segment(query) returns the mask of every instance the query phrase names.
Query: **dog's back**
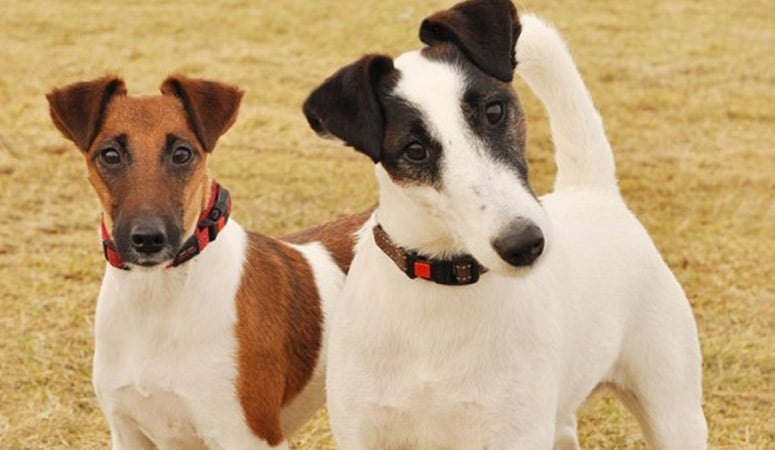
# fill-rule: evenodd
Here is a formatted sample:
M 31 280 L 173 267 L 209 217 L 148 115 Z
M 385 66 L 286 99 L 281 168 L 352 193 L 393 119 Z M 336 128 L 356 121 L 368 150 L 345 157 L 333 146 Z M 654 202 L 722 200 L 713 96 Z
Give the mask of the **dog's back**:
M 374 208 L 370 208 L 362 212 L 354 215 L 342 217 L 338 219 L 300 231 L 289 234 L 284 236 L 280 239 L 293 244 L 303 244 L 311 242 L 320 242 L 330 251 L 339 267 L 346 273 L 349 269 L 350 264 L 353 256 L 353 240 L 355 235 L 358 230 L 366 221 L 373 212 Z
M 285 374 L 282 383 L 283 396 L 277 399 L 282 405 L 280 428 L 268 429 L 265 424 L 273 420 L 269 417 L 253 417 L 250 423 L 260 435 L 281 430 L 283 435 L 288 436 L 308 420 L 311 413 L 325 404 L 324 381 L 326 363 L 325 328 L 352 260 L 355 234 L 372 212 L 368 210 L 358 214 L 347 216 L 276 239 L 254 232 L 247 232 L 247 245 L 241 285 L 236 297 L 238 321 L 234 329 L 240 344 L 238 357 L 239 375 L 236 381 L 243 407 L 250 420 L 252 412 L 260 412 L 254 407 L 267 403 L 267 388 L 280 380 L 262 377 L 268 364 L 274 366 L 273 374 Z M 271 343 L 272 338 L 283 342 L 278 346 Z M 272 354 L 264 353 L 271 349 L 283 349 Z

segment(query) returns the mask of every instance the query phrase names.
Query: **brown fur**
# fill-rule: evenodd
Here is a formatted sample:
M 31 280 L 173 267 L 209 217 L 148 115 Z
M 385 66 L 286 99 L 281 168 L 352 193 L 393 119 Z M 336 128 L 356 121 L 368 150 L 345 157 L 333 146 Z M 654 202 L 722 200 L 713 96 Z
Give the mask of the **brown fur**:
M 114 96 L 122 96 L 126 94 L 126 88 L 123 81 L 116 77 L 109 75 L 92 81 L 75 83 L 64 88 L 52 90 L 47 96 L 50 106 L 50 115 L 53 123 L 63 134 L 67 138 L 74 142 L 83 152 L 90 146 L 101 126 L 105 108 Z
M 243 92 L 235 87 L 212 81 L 193 79 L 180 75 L 167 77 L 161 87 L 163 95 L 148 97 L 127 97 L 125 84 L 120 78 L 109 76 L 56 89 L 47 95 L 52 120 L 59 130 L 82 150 L 87 163 L 89 179 L 102 203 L 107 229 L 112 231 L 117 217 L 133 217 L 139 214 L 167 215 L 182 226 L 183 236 L 192 233 L 198 214 L 208 202 L 210 181 L 206 171 L 207 154 L 212 151 L 216 141 L 235 121 Z M 197 156 L 194 167 L 183 177 L 171 177 L 161 162 L 160 153 L 165 148 L 169 134 L 187 140 Z M 124 136 L 132 158 L 132 164 L 127 173 L 116 179 L 96 163 L 97 152 L 105 142 Z
M 372 207 L 367 210 L 354 215 L 342 217 L 333 221 L 290 234 L 281 238 L 288 242 L 299 244 L 316 241 L 321 242 L 328 250 L 341 270 L 347 273 L 353 257 L 354 236 L 357 231 L 372 214 L 374 207 Z
M 198 139 L 188 125 L 184 109 L 177 99 L 170 96 L 136 97 L 121 96 L 114 99 L 107 108 L 103 125 L 87 155 L 89 178 L 103 204 L 106 219 L 115 219 L 120 213 L 129 216 L 145 211 L 158 214 L 172 211 L 184 226 L 184 234 L 190 234 L 193 230 L 197 217 L 208 201 L 210 181 L 206 171 L 207 153 L 197 146 L 193 146 L 198 158 L 194 168 L 185 178 L 171 177 L 160 162 L 160 153 L 165 146 L 167 134 L 173 134 L 195 144 Z M 116 181 L 108 179 L 93 162 L 91 156 L 101 142 L 122 134 L 126 136 L 133 160 L 131 170 L 121 179 Z
M 237 295 L 238 322 L 236 326 L 236 334 L 239 341 L 237 391 L 249 425 L 256 434 L 274 445 L 283 440 L 280 421 L 280 409 L 297 395 L 309 381 L 317 364 L 322 343 L 322 310 L 313 275 L 307 262 L 299 252 L 282 242 L 251 232 L 241 285 Z M 287 242 L 299 244 L 318 241 L 330 251 L 340 269 L 346 272 L 352 259 L 355 232 L 371 214 L 372 209 L 356 215 L 343 217 L 332 222 L 307 229 L 282 238 Z
M 189 78 L 182 75 L 175 75 L 167 78 L 160 87 L 162 94 L 176 96 L 184 106 L 188 123 L 197 136 L 204 149 L 209 152 L 213 150 L 218 139 L 223 133 L 230 128 L 236 119 L 243 92 L 238 89 L 213 81 Z
M 238 319 L 235 329 L 239 343 L 237 389 L 249 425 L 256 434 L 276 446 L 283 438 L 280 423 L 280 408 L 297 394 L 310 379 L 318 359 L 322 336 L 322 311 L 312 272 L 306 261 L 299 252 L 280 242 L 258 234 L 250 233 L 246 258 L 241 284 L 237 294 L 237 307 Z
M 175 76 L 166 79 L 161 88 L 163 96 L 127 97 L 123 81 L 112 76 L 53 90 L 48 96 L 52 120 L 60 131 L 80 148 L 87 162 L 88 176 L 103 206 L 105 223 L 109 230 L 113 230 L 115 218 L 135 214 L 172 214 L 185 226 L 184 235 L 190 234 L 199 214 L 208 205 L 211 181 L 206 170 L 207 159 L 218 138 L 234 122 L 242 93 L 239 89 L 214 82 Z M 287 243 L 250 232 L 243 273 L 236 298 L 237 320 L 234 331 L 238 341 L 236 390 L 248 424 L 256 435 L 275 445 L 283 440 L 280 422 L 280 409 L 296 396 L 310 380 L 318 361 L 322 338 L 323 313 L 313 274 L 307 260 Z M 343 272 L 349 269 L 355 232 L 371 214 L 370 210 L 287 236 L 288 243 L 323 242 Z M 182 176 L 172 176 L 160 161 L 170 134 L 188 142 L 196 155 L 195 165 Z M 116 139 L 124 139 L 131 163 L 118 175 L 100 166 L 96 159 L 104 145 Z

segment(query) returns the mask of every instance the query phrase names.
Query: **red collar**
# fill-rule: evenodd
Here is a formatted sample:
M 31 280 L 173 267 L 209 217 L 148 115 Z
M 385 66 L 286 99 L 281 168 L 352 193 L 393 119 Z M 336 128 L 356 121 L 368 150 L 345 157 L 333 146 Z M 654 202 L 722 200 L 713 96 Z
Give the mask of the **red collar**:
M 216 239 L 218 234 L 225 226 L 230 215 L 231 207 L 229 192 L 213 180 L 208 207 L 200 214 L 194 234 L 185 242 L 167 268 L 177 267 L 201 253 L 208 244 Z M 125 270 L 129 269 L 120 256 L 103 220 L 100 227 L 105 257 L 109 264 L 117 268 Z

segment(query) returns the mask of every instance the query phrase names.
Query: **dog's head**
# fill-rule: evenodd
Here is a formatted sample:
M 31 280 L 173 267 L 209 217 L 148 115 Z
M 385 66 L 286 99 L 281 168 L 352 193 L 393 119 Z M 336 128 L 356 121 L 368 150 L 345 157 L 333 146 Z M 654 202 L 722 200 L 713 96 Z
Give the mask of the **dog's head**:
M 161 86 L 162 95 L 142 97 L 128 96 L 122 79 L 110 76 L 87 82 L 81 82 L 55 89 L 47 95 L 52 120 L 56 127 L 81 150 L 87 164 L 89 179 L 102 203 L 104 223 L 112 233 L 118 251 L 125 263 L 147 267 L 159 265 L 173 258 L 185 237 L 193 233 L 200 212 L 206 206 L 210 192 L 206 161 L 217 140 L 234 123 L 242 95 L 242 90 L 216 82 L 178 76 L 168 77 Z
M 413 230 L 402 235 L 401 226 L 385 227 L 400 243 L 432 253 L 470 253 L 482 264 L 496 271 L 511 273 L 533 263 L 543 250 L 547 222 L 544 212 L 529 185 L 525 149 L 525 118 L 516 93 L 511 84 L 515 65 L 514 48 L 521 29 L 515 7 L 507 0 L 471 0 L 430 16 L 421 25 L 420 38 L 428 47 L 403 54 L 394 61 L 387 56 L 369 55 L 339 70 L 312 93 L 303 106 L 311 127 L 320 135 L 337 137 L 375 161 L 380 185 L 380 209 L 390 209 L 379 221 L 405 220 Z M 418 234 L 426 234 L 426 241 L 411 239 Z M 417 216 L 422 216 L 423 225 L 418 227 Z

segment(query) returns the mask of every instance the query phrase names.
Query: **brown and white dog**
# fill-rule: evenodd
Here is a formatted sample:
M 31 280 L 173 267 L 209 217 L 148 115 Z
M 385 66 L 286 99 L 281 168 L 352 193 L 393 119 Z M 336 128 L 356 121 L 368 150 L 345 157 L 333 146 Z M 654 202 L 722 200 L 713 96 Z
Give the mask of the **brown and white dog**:
M 367 215 L 352 216 L 278 240 L 246 231 L 229 216 L 230 203 L 227 192 L 207 174 L 207 160 L 219 137 L 234 123 L 243 93 L 240 89 L 216 82 L 171 75 L 161 86 L 162 96 L 129 97 L 122 79 L 108 76 L 55 89 L 47 95 L 51 117 L 56 127 L 82 151 L 90 179 L 103 208 L 102 237 L 108 262 L 97 304 L 93 374 L 94 387 L 111 429 L 112 449 L 247 449 L 288 448 L 285 436 L 302 424 L 324 403 L 325 320 L 331 299 L 338 295 L 352 257 L 353 235 Z

